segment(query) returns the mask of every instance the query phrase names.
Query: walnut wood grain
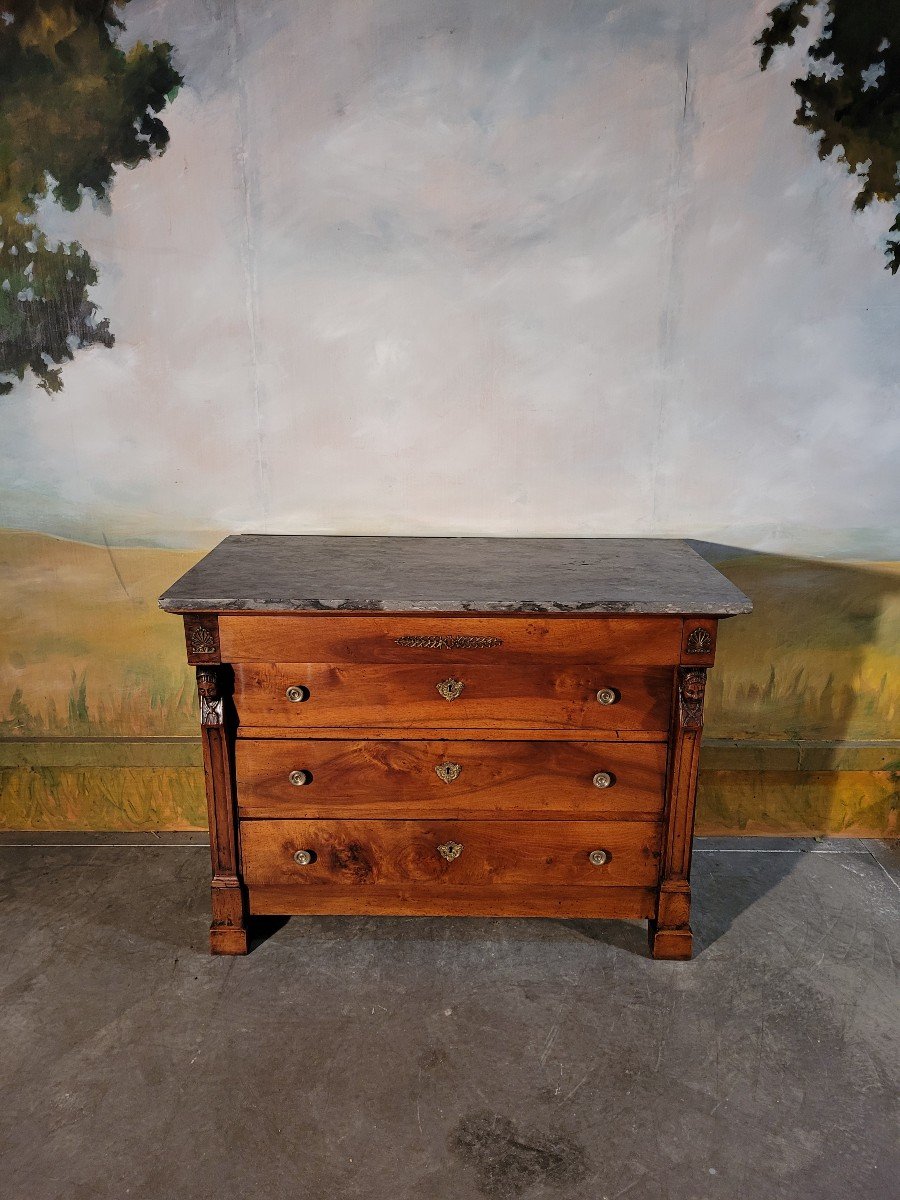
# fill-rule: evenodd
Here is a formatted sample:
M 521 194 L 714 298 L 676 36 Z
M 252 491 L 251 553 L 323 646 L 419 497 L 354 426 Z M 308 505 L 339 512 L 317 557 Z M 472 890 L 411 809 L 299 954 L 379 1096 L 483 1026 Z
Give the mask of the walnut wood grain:
M 663 807 L 666 758 L 665 744 L 607 745 L 590 742 L 415 740 L 295 740 L 239 741 L 236 752 L 239 814 L 243 817 L 417 818 L 501 817 L 586 819 L 660 816 Z M 435 768 L 448 761 L 460 768 L 457 778 L 445 783 Z M 600 789 L 592 780 L 602 770 L 612 776 L 612 785 Z M 306 781 L 301 787 L 290 783 L 290 773 L 302 769 Z
M 630 886 L 578 886 L 556 887 L 540 885 L 447 886 L 441 883 L 398 886 L 388 885 L 366 888 L 333 884 L 316 887 L 284 885 L 250 887 L 249 894 L 252 911 L 261 915 L 344 915 L 462 917 L 481 916 L 632 919 L 650 919 L 656 911 L 656 889 Z
M 452 663 L 430 666 L 383 666 L 304 663 L 291 665 L 235 663 L 235 701 L 241 723 L 283 728 L 312 727 L 338 724 L 422 727 L 432 729 L 482 727 L 517 729 L 551 727 L 576 731 L 583 728 L 667 730 L 671 700 L 671 669 L 649 668 L 637 671 L 588 665 L 556 669 L 544 666 L 492 666 Z M 460 680 L 464 686 L 459 699 L 447 701 L 436 687 L 445 678 Z M 293 684 L 309 688 L 309 700 L 291 704 L 285 690 Z M 598 704 L 597 691 L 609 687 L 621 694 L 617 704 Z
M 662 827 L 656 822 L 600 822 L 445 820 L 366 820 L 245 820 L 240 823 L 243 876 L 250 887 L 287 885 L 315 889 L 337 885 L 364 889 L 411 884 L 439 883 L 455 887 L 506 885 L 650 886 L 658 880 Z M 447 862 L 437 847 L 457 842 L 464 848 L 457 859 Z M 610 858 L 603 866 L 592 866 L 588 856 L 594 849 L 606 850 Z M 299 867 L 292 856 L 299 850 L 311 851 L 314 861 Z
M 548 617 L 539 619 L 524 616 L 500 618 L 437 616 L 368 616 L 284 615 L 219 616 L 219 636 L 223 658 L 228 662 L 444 664 L 449 662 L 475 665 L 545 663 L 556 665 L 591 662 L 630 667 L 674 665 L 680 660 L 681 618 L 625 617 L 592 618 Z M 491 644 L 469 646 L 472 640 Z M 410 645 L 423 640 L 432 644 Z

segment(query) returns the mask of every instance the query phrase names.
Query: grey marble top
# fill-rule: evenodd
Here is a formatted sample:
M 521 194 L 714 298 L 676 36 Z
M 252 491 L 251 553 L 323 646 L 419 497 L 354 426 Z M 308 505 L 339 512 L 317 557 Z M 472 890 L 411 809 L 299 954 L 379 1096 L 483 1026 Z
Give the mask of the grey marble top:
M 299 611 L 630 613 L 728 616 L 752 611 L 747 597 L 683 541 L 656 539 L 570 539 L 269 535 L 246 534 L 228 537 L 161 596 L 159 606 L 169 612 L 226 611 L 270 612 Z

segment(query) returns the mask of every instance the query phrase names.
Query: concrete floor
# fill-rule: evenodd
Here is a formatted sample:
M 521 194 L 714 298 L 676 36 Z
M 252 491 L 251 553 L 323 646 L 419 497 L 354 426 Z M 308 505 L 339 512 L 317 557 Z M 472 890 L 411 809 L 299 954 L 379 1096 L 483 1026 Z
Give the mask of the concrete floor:
M 898 998 L 894 974 L 900 901 L 888 854 L 878 843 L 700 842 L 694 870 L 698 953 L 689 965 L 649 960 L 642 925 L 580 921 L 297 918 L 276 926 L 247 959 L 211 959 L 206 952 L 208 856 L 200 845 L 0 846 L 0 1074 L 0 1191 L 11 1200 L 205 1200 L 211 1198 L 366 1200 L 603 1200 L 756 1200 L 897 1197 Z

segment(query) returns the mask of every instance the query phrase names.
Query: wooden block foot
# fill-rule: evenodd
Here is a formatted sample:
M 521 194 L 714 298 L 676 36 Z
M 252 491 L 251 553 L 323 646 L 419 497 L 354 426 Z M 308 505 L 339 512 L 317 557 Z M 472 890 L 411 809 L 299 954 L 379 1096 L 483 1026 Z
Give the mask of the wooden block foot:
M 249 947 L 249 936 L 246 928 L 239 925 L 225 925 L 213 922 L 210 927 L 210 952 L 214 955 L 244 955 L 248 953 Z
M 648 933 L 650 950 L 654 959 L 675 960 L 689 960 L 692 956 L 692 932 L 690 926 L 675 928 L 660 927 L 656 921 L 650 920 L 648 924 Z

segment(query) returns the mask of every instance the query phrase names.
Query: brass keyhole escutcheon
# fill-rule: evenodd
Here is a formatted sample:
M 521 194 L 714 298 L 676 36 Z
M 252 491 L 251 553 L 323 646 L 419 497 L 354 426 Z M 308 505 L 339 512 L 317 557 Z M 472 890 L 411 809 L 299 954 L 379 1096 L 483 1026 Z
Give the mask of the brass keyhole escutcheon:
M 304 849 L 299 849 L 293 855 L 293 859 L 298 865 L 303 866 L 309 865 L 313 860 L 313 855 L 311 851 Z
M 287 688 L 285 694 L 287 699 L 294 703 L 304 702 L 309 699 L 310 693 L 309 688 L 302 685 L 292 685 Z
M 588 857 L 591 864 L 595 866 L 601 866 L 607 863 L 609 859 L 609 855 L 608 852 L 602 849 L 595 849 L 590 852 Z
M 619 697 L 617 692 L 611 688 L 605 687 L 598 690 L 596 694 L 596 698 L 599 704 L 607 706 L 616 703 Z
M 435 766 L 435 771 L 439 778 L 448 784 L 456 780 L 460 775 L 462 768 L 460 764 L 448 761 Z
M 437 847 L 438 853 L 448 862 L 452 862 L 462 854 L 463 846 L 459 843 L 451 841 L 446 843 L 441 844 Z
M 609 788 L 614 782 L 613 777 L 609 772 L 603 771 L 599 771 L 593 775 L 592 781 L 594 786 L 601 789 Z
M 312 779 L 311 773 L 305 770 L 299 769 L 290 772 L 289 777 L 289 782 L 296 787 L 304 786 L 310 783 Z
M 436 687 L 441 696 L 449 702 L 458 699 L 464 688 L 465 684 L 456 678 L 450 677 L 438 683 Z

